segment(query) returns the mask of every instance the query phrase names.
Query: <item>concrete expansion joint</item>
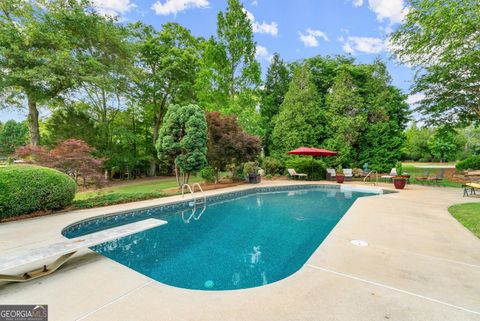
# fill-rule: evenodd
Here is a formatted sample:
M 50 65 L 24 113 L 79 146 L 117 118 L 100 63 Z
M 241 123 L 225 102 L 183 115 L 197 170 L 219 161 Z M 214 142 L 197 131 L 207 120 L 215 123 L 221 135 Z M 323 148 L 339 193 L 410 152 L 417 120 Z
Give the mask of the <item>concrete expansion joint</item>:
M 456 309 L 466 312 L 474 314 L 480 316 L 480 312 L 446 302 L 429 297 L 419 294 L 401 289 L 394 287 L 381 283 L 369 280 L 352 275 L 340 272 L 310 264 L 305 264 L 305 266 L 318 270 L 344 277 L 372 285 L 380 287 L 398 292 L 412 296 L 425 300 L 436 303 Z
M 142 289 L 151 284 L 155 281 L 153 280 L 148 280 L 148 282 L 132 289 L 126 292 L 112 300 L 105 304 L 91 311 L 76 319 L 76 321 L 78 321 L 83 320 L 97 312 L 111 305 L 125 297 L 137 291 Z

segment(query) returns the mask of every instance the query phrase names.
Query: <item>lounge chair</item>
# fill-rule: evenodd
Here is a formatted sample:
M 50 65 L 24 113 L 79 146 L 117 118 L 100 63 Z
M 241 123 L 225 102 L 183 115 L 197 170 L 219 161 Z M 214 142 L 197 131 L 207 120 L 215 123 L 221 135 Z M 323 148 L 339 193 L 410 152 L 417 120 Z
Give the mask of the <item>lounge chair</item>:
M 336 179 L 336 172 L 334 168 L 327 168 L 326 171 L 326 180 L 329 181 L 335 181 Z
M 436 185 L 440 185 L 438 184 L 443 181 L 445 172 L 445 169 L 440 169 L 435 177 L 429 177 L 427 180 L 427 181 L 435 183 Z
M 392 168 L 392 169 L 389 174 L 390 175 L 385 175 L 381 176 L 381 179 L 387 180 L 391 181 L 393 177 L 397 177 L 396 168 Z
M 353 177 L 353 170 L 351 169 L 343 169 L 343 171 L 345 178 L 346 181 L 352 181 Z
M 288 172 L 290 176 L 294 179 L 298 179 L 301 178 L 305 179 L 309 176 L 307 174 L 301 173 L 296 173 L 295 169 L 290 168 L 289 170 L 288 168 Z
M 421 176 L 418 176 L 414 178 L 421 183 L 422 183 L 427 180 L 428 180 L 430 171 L 429 169 L 425 169 L 422 174 Z

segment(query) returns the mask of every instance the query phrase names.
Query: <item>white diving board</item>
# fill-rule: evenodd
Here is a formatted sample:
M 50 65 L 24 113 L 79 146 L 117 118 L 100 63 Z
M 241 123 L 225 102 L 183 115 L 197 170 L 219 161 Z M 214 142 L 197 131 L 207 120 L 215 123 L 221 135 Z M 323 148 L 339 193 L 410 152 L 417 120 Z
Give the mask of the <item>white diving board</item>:
M 45 265 L 39 269 L 19 275 L 14 275 L 0 274 L 0 281 L 21 282 L 30 280 L 52 273 L 62 265 L 79 250 L 117 239 L 163 225 L 168 223 L 166 221 L 151 218 L 140 221 L 108 229 L 93 233 L 40 247 L 18 252 L 13 254 L 0 257 L 0 271 L 18 268 L 24 265 L 52 258 L 57 258 L 51 265 Z

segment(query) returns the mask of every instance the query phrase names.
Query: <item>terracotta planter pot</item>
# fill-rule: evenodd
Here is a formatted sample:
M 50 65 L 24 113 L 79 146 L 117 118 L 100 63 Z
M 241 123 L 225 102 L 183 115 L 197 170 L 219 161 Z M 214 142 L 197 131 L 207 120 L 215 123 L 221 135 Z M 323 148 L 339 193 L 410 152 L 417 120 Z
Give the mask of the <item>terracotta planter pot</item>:
M 344 182 L 345 176 L 343 175 L 339 175 L 337 172 L 336 177 L 336 182 L 341 184 L 342 183 Z
M 404 189 L 405 185 L 406 185 L 407 179 L 405 178 L 393 178 L 393 182 L 396 189 Z

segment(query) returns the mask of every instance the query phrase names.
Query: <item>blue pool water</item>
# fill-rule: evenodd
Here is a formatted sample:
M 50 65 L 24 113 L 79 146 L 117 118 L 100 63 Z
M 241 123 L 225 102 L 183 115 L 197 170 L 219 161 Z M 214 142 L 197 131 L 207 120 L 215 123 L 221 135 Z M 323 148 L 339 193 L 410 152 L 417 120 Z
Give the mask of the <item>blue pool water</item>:
M 120 216 L 114 219 L 82 223 L 65 231 L 66 237 L 73 237 L 150 217 L 166 220 L 169 224 L 96 246 L 92 249 L 97 252 L 154 279 L 169 285 L 184 288 L 206 290 L 226 290 L 256 287 L 280 280 L 299 270 L 321 243 L 357 198 L 372 195 L 363 192 L 341 191 L 337 188 L 323 188 L 306 189 L 257 193 L 211 203 L 207 203 L 206 211 L 200 217 L 201 207 L 191 218 L 192 208 L 166 210 L 154 209 L 138 215 L 130 215 L 125 219 Z

